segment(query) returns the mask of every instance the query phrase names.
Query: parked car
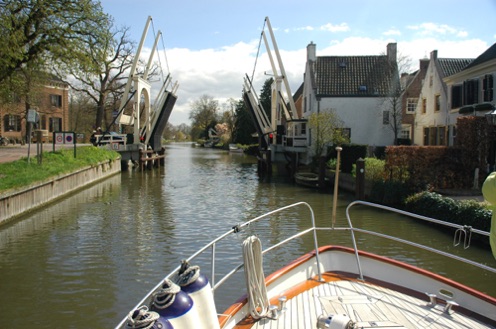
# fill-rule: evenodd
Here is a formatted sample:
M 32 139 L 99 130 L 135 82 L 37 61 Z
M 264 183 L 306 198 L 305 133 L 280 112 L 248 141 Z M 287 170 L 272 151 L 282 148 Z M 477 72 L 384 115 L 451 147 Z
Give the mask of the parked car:
M 125 144 L 126 144 L 126 135 L 124 134 L 119 134 L 116 132 L 111 131 L 109 132 L 105 132 L 100 135 L 93 135 L 96 139 L 95 143 L 99 145 L 103 145 L 112 143 Z

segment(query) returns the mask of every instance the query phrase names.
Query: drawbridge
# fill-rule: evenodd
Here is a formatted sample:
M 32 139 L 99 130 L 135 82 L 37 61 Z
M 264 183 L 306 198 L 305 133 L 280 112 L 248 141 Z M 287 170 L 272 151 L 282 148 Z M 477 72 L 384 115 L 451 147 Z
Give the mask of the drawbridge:
M 262 30 L 259 51 L 263 39 L 275 81 L 272 83 L 270 118 L 260 102 L 252 83 L 254 80 L 246 75 L 244 79 L 243 92 L 243 100 L 253 118 L 259 139 L 259 149 L 262 163 L 269 162 L 265 166 L 270 168 L 271 162 L 278 163 L 285 165 L 289 162 L 297 162 L 299 157 L 302 153 L 306 154 L 308 145 L 306 130 L 306 119 L 302 118 L 296 107 L 284 67 L 268 16 L 264 22 L 264 27 Z M 266 34 L 265 24 L 267 27 L 268 35 Z
M 152 19 L 148 17 L 145 28 L 130 70 L 130 74 L 121 101 L 120 109 L 115 119 L 119 126 L 119 130 L 126 133 L 126 139 L 122 138 L 120 143 L 111 143 L 118 146 L 113 148 L 120 152 L 124 161 L 131 160 L 135 161 L 140 159 L 140 152 L 152 150 L 156 152 L 160 152 L 162 148 L 162 135 L 177 99 L 176 91 L 178 87 L 178 83 L 173 83 L 169 73 L 163 80 L 162 86 L 157 94 L 154 102 L 151 101 L 152 95 L 152 83 L 150 77 L 150 70 L 152 66 L 154 56 L 157 52 L 157 45 L 161 36 L 160 30 L 155 38 L 154 44 L 144 71 L 140 74 L 137 69 L 143 47 Z

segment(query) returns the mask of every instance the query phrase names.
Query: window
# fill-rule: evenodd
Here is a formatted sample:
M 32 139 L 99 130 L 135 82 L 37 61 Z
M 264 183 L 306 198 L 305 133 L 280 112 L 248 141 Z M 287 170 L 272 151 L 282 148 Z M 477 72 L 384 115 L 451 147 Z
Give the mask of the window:
M 429 138 L 429 144 L 427 145 L 436 145 L 437 141 L 437 127 L 430 127 Z
M 464 81 L 463 86 L 463 105 L 468 105 L 477 104 L 478 102 L 478 95 L 479 83 L 478 79 L 472 79 L 474 80 L 470 80 Z
M 300 127 L 301 127 L 301 131 L 300 133 L 301 135 L 305 135 L 306 133 L 306 123 L 302 123 Z
M 21 131 L 21 117 L 18 115 L 12 115 L 8 114 L 4 116 L 4 131 L 15 131 L 17 132 Z
M 491 74 L 487 75 L 485 75 L 483 81 L 483 101 L 486 102 L 492 102 L 493 100 L 493 75 Z
M 389 111 L 383 111 L 383 125 L 388 125 L 390 121 L 389 120 Z
M 441 109 L 440 99 L 440 95 L 435 95 L 435 112 L 439 112 Z
M 60 95 L 52 95 L 54 94 L 50 95 L 50 104 L 55 107 L 62 107 L 62 96 Z
M 342 137 L 343 137 L 347 139 L 350 141 L 351 139 L 351 128 L 340 128 L 339 130 L 341 131 Z
M 47 130 L 47 116 L 45 115 L 41 115 L 40 124 L 41 129 L 46 130 Z
M 423 144 L 425 145 L 429 145 L 429 137 L 430 133 L 429 128 L 424 128 L 424 140 Z
M 410 125 L 403 125 L 400 132 L 400 138 L 405 139 L 410 139 Z
M 423 98 L 422 101 L 422 113 L 425 114 L 426 114 L 427 110 L 427 103 L 426 98 Z
M 462 85 L 455 85 L 451 87 L 451 108 L 454 109 L 461 107 L 463 105 L 462 98 L 463 93 L 462 89 Z
M 49 121 L 49 131 L 51 132 L 55 132 L 62 131 L 62 119 L 60 118 L 50 118 Z
M 406 113 L 415 113 L 418 102 L 418 98 L 407 98 L 407 106 Z
M 437 130 L 437 135 L 438 133 L 437 140 L 437 145 L 446 145 L 446 127 L 438 127 Z

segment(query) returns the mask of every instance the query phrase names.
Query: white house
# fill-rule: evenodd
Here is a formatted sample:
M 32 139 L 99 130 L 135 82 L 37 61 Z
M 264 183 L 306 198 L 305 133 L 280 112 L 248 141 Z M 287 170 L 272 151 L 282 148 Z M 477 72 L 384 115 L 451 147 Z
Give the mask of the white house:
M 313 42 L 307 46 L 307 60 L 304 78 L 303 99 L 303 117 L 307 118 L 311 113 L 334 109 L 344 124 L 345 130 L 349 135 L 351 143 L 364 144 L 374 146 L 384 146 L 394 144 L 394 134 L 389 122 L 390 115 L 385 99 L 399 81 L 397 66 L 397 43 L 391 43 L 387 45 L 387 51 L 385 55 L 371 56 L 316 56 L 316 46 Z M 307 134 L 311 136 L 311 130 Z
M 461 115 L 483 116 L 489 113 L 494 109 L 496 102 L 494 94 L 494 81 L 496 74 L 496 42 L 483 53 L 462 70 L 454 74 L 447 77 L 443 80 L 447 87 L 448 93 L 448 103 L 449 119 L 450 123 L 456 123 L 456 118 Z
M 453 141 L 456 131 L 456 117 L 450 109 L 448 105 L 448 88 L 444 80 L 446 77 L 451 76 L 461 71 L 471 63 L 474 59 L 454 58 L 438 58 L 437 50 L 431 51 L 429 62 L 419 94 L 417 106 L 414 115 L 415 116 L 413 128 L 413 144 L 418 145 L 453 145 Z

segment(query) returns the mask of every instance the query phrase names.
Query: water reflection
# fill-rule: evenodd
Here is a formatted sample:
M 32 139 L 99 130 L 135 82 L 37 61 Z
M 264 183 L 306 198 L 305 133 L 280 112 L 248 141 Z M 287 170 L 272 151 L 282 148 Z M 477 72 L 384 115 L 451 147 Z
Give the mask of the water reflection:
M 256 163 L 252 157 L 208 149 L 197 149 L 187 145 L 176 144 L 166 147 L 165 167 L 144 172 L 128 171 L 99 183 L 22 218 L 0 229 L 0 321 L 10 328 L 23 328 L 35 325 L 41 328 L 100 328 L 113 327 L 141 298 L 151 288 L 185 258 L 216 236 L 225 232 L 237 224 L 276 208 L 300 201 L 307 201 L 313 208 L 319 225 L 331 226 L 332 195 L 296 186 L 283 179 L 275 178 L 271 181 L 259 181 L 256 172 Z M 215 279 L 233 265 L 241 262 L 241 243 L 246 236 L 257 233 L 265 247 L 306 227 L 310 224 L 295 220 L 293 215 L 301 210 L 292 210 L 263 223 L 256 228 L 250 227 L 218 247 L 218 273 Z M 352 212 L 357 226 L 408 235 L 429 240 L 434 245 L 451 248 L 452 235 L 446 235 L 410 220 L 359 207 Z M 437 257 L 430 256 L 424 265 L 437 270 L 441 269 L 453 278 L 470 284 L 496 297 L 495 275 L 482 276 L 474 269 L 462 268 L 456 263 L 441 263 Z M 263 261 L 266 273 L 273 271 L 312 247 L 312 237 L 299 238 L 287 249 L 276 250 Z M 394 257 L 416 261 L 420 258 L 418 252 L 406 247 L 393 247 L 390 243 L 359 235 L 358 239 L 362 248 Z M 495 266 L 490 252 L 471 247 L 468 251 L 460 250 L 466 257 Z M 327 232 L 319 234 L 319 240 L 325 243 L 348 244 L 349 233 Z M 244 280 L 241 274 L 218 292 L 219 297 L 244 290 Z M 344 209 L 352 199 L 350 195 L 342 194 L 339 199 L 337 225 L 344 225 Z M 198 259 L 203 271 L 210 276 L 210 266 L 206 259 Z M 229 298 L 223 298 L 217 308 L 222 310 L 233 301 Z

